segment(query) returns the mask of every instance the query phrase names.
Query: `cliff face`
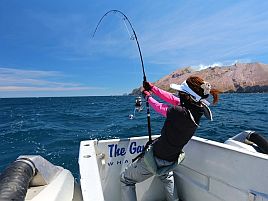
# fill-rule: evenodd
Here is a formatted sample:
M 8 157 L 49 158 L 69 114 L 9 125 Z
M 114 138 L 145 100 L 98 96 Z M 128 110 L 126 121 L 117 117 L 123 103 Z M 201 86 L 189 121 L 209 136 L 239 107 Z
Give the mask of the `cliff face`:
M 182 69 L 177 70 L 170 74 L 162 78 L 153 84 L 163 89 L 170 91 L 169 85 L 172 83 L 181 83 L 185 80 L 190 76 L 198 76 L 211 83 L 212 87 L 216 88 L 223 92 L 242 92 L 246 93 L 257 92 L 268 92 L 268 65 L 259 63 L 248 63 L 244 64 L 241 63 L 230 66 L 218 67 L 210 67 L 206 69 L 198 71 L 193 70 L 190 66 Z M 132 92 L 134 94 L 137 89 Z

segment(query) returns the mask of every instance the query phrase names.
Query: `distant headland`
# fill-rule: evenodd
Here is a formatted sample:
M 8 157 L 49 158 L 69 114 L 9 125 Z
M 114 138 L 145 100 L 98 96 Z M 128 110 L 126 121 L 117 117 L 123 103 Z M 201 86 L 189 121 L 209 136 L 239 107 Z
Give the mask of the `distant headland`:
M 187 67 L 179 69 L 153 83 L 162 89 L 173 92 L 171 88 L 169 87 L 171 83 L 181 83 L 185 80 L 190 76 L 198 76 L 211 83 L 212 87 L 219 89 L 223 93 L 268 93 L 268 64 L 256 63 L 237 63 L 231 66 L 211 67 L 207 68 L 203 70 L 195 70 L 191 67 Z M 140 87 L 132 91 L 129 95 L 135 95 L 140 93 Z

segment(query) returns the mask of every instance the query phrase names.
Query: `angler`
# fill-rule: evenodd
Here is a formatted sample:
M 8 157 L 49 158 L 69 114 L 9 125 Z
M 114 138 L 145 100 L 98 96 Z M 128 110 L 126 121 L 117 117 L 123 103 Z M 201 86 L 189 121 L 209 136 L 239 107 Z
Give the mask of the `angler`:
M 173 172 L 177 165 L 181 163 L 185 155 L 183 148 L 189 141 L 194 134 L 199 125 L 202 114 L 203 115 L 212 121 L 212 116 L 207 99 L 211 93 L 213 97 L 213 104 L 217 103 L 219 90 L 211 89 L 211 84 L 198 77 L 190 77 L 181 84 L 179 85 L 173 83 L 170 87 L 178 91 L 178 97 L 155 86 L 147 81 L 140 47 L 136 34 L 129 20 L 121 11 L 115 10 L 111 10 L 102 17 L 99 22 L 94 33 L 95 34 L 98 27 L 103 18 L 110 13 L 118 13 L 124 16 L 124 21 L 127 21 L 132 31 L 138 47 L 143 71 L 143 89 L 142 94 L 146 101 L 149 140 L 145 146 L 144 151 L 129 164 L 123 171 L 120 176 L 122 197 L 122 201 L 136 201 L 137 199 L 135 185 L 155 175 L 162 181 L 164 188 L 166 200 L 170 201 L 179 200 L 176 190 L 174 181 Z M 150 117 L 149 104 L 157 112 L 166 118 L 165 122 L 161 131 L 161 136 L 153 142 L 151 136 Z M 171 105 L 172 106 L 157 102 L 151 95 L 153 94 L 157 96 Z

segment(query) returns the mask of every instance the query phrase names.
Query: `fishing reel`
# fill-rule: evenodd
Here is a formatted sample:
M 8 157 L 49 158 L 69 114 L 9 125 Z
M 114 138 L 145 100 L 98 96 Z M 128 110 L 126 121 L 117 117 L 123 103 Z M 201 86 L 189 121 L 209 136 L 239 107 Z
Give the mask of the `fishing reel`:
M 135 116 L 136 111 L 139 112 L 141 112 L 143 109 L 142 102 L 142 98 L 139 96 L 135 98 L 135 105 L 133 114 L 131 114 L 129 115 L 129 119 L 133 119 Z

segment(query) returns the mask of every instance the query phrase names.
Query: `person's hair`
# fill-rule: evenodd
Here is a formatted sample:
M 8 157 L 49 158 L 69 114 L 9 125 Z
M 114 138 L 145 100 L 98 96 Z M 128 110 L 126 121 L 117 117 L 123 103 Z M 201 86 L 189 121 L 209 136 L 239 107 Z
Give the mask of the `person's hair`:
M 204 94 L 204 89 L 200 86 L 206 82 L 201 78 L 197 76 L 189 76 L 191 77 L 187 78 L 186 82 L 191 89 L 196 93 L 203 98 L 208 98 L 209 94 L 205 95 Z M 210 91 L 211 96 L 212 94 L 213 100 L 213 104 L 215 104 L 217 103 L 219 99 L 219 95 L 220 91 L 214 88 L 213 87 Z

